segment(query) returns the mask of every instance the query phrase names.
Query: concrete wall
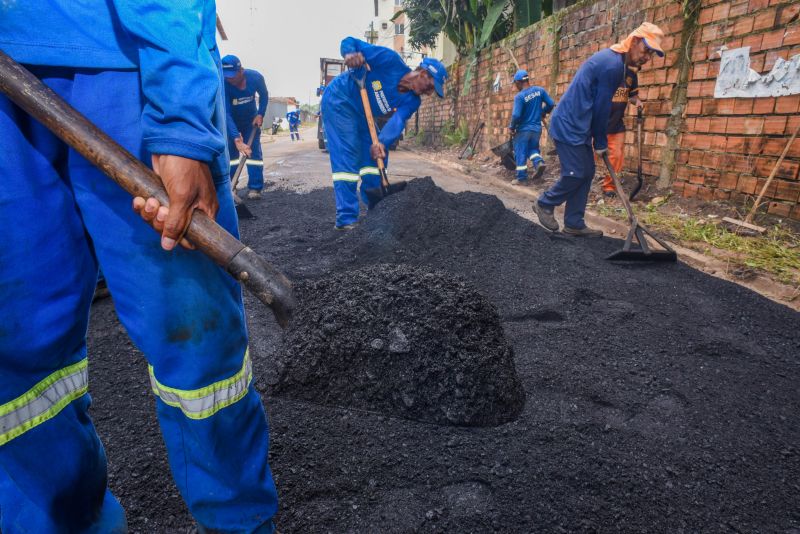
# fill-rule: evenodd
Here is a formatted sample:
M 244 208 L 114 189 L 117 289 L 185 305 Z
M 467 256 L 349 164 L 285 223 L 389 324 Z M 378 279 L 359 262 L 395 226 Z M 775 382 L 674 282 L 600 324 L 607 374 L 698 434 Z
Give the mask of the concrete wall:
M 661 186 L 683 196 L 742 202 L 758 193 L 800 120 L 800 94 L 776 97 L 714 98 L 722 50 L 750 46 L 750 67 L 760 74 L 768 74 L 779 59 L 788 61 L 800 52 L 800 3 L 794 0 L 687 0 L 685 12 L 682 3 L 665 0 L 584 0 L 482 51 L 475 64 L 468 91 L 463 90 L 468 60 L 452 66 L 446 101 L 427 97 L 419 111 L 420 128 L 434 144 L 445 121 L 466 121 L 472 128 L 480 122 L 487 123 L 480 149 L 487 149 L 505 140 L 514 93 L 510 78 L 516 68 L 511 55 L 530 72 L 534 83 L 544 86 L 558 101 L 580 64 L 593 53 L 619 40 L 644 20 L 658 24 L 665 32 L 666 58 L 657 58 L 640 73 L 641 99 L 645 100 L 644 171 Z M 796 139 L 767 194 L 769 213 L 800 219 L 800 139 Z M 626 144 L 626 171 L 635 172 L 636 160 L 633 109 L 628 110 Z M 499 73 L 501 80 L 501 91 L 494 93 L 491 86 Z

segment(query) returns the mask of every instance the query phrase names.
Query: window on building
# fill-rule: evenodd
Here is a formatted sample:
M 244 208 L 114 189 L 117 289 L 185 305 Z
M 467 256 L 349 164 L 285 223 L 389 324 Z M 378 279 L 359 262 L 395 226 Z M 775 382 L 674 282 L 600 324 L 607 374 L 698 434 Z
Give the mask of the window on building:
M 384 22 L 381 26 L 384 30 L 388 29 L 388 23 Z
M 405 27 L 404 23 L 400 23 L 402 24 L 395 24 L 395 34 L 398 35 L 403 35 L 405 32 Z
M 402 6 L 402 0 L 394 0 L 394 5 L 397 6 Z

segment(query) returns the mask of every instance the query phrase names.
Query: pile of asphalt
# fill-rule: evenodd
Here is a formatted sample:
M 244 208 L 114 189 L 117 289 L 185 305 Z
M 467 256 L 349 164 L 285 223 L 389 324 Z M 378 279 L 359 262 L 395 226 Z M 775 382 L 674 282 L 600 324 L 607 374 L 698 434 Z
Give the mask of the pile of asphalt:
M 514 366 L 513 351 L 505 338 L 496 309 L 470 284 L 449 273 L 402 265 L 377 264 L 297 283 L 295 290 L 299 305 L 294 320 L 276 354 L 278 371 L 271 389 L 273 394 L 312 402 L 357 408 L 432 423 L 469 426 L 494 426 L 510 422 L 522 411 L 525 396 Z
M 504 208 L 496 198 L 473 193 L 449 194 L 427 180 L 414 180 L 405 191 L 384 200 L 354 231 L 343 234 L 332 229 L 334 205 L 330 188 L 303 194 L 269 190 L 261 201 L 248 203 L 259 219 L 242 223 L 243 240 L 286 272 L 302 290 L 333 274 L 351 272 L 377 264 L 403 264 L 460 278 L 486 296 L 498 312 L 527 401 L 514 421 L 495 427 L 470 427 L 432 424 L 374 412 L 277 395 L 270 384 L 278 376 L 284 335 L 262 304 L 247 295 L 246 302 L 256 383 L 271 418 L 270 460 L 281 498 L 277 523 L 281 532 L 678 532 L 796 532 L 800 527 L 800 388 L 800 314 L 743 288 L 679 264 L 623 266 L 602 259 L 622 244 L 617 239 L 575 240 L 558 238 Z M 94 307 L 89 336 L 92 412 L 109 457 L 111 487 L 126 508 L 132 533 L 184 533 L 193 525 L 169 475 L 142 354 L 130 345 L 107 300 Z M 368 338 L 387 341 L 385 329 Z

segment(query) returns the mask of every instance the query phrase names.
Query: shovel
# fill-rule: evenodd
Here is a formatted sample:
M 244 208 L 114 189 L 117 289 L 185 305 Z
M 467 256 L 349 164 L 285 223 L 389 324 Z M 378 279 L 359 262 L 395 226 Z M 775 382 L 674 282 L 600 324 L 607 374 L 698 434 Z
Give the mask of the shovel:
M 84 117 L 28 71 L 0 50 L 0 90 L 12 101 L 40 122 L 62 140 L 100 169 L 130 194 L 146 198 L 155 197 L 162 205 L 169 206 L 168 197 L 159 177 L 154 172 Z M 296 305 L 290 281 L 272 265 L 232 236 L 202 211 L 195 210 L 185 236 L 196 248 L 225 269 L 233 277 L 271 309 L 278 323 L 285 328 Z
M 247 158 L 245 154 L 240 152 L 239 157 L 239 161 L 237 169 L 231 181 L 232 193 L 235 204 L 236 213 L 239 219 L 255 219 L 257 218 L 249 209 L 241 198 L 237 195 L 236 190 L 237 183 L 242 171 L 246 164 Z M 247 142 L 247 147 L 252 147 L 256 132 L 255 126 L 254 125 Z
M 630 203 L 613 169 L 606 150 L 603 154 L 604 162 L 613 180 L 618 195 L 627 211 L 630 228 L 622 249 L 610 255 L 606 259 L 612 261 L 643 261 L 666 262 L 675 262 L 677 258 L 677 253 L 662 240 L 653 234 L 638 222 Z M 664 250 L 653 249 L 648 243 L 645 235 L 648 235 L 661 246 Z M 634 236 L 638 246 L 634 247 Z
M 637 116 L 636 120 L 637 126 L 637 153 L 638 157 L 637 178 L 637 185 L 631 193 L 629 197 L 629 201 L 633 201 L 635 197 L 641 189 L 643 185 L 642 162 L 642 136 L 643 112 L 641 107 L 637 107 Z
M 380 187 L 377 188 L 365 189 L 364 193 L 368 200 L 368 207 L 371 209 L 386 197 L 397 192 L 403 191 L 407 187 L 407 182 L 401 181 L 394 184 L 389 183 L 387 174 L 383 159 L 379 157 L 376 161 L 381 180 Z M 362 102 L 371 138 L 373 145 L 379 143 L 377 132 L 366 88 L 366 70 L 364 76 L 355 78 L 359 88 Z M 369 66 L 365 63 L 365 69 L 369 71 Z

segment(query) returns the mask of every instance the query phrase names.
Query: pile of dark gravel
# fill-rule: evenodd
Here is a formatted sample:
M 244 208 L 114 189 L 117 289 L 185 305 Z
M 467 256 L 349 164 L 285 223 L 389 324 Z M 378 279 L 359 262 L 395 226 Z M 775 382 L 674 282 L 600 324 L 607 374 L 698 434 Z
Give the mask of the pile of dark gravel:
M 506 423 L 516 418 L 524 407 L 525 395 L 514 366 L 513 350 L 506 340 L 496 309 L 482 294 L 462 279 L 445 272 L 403 265 L 378 264 L 356 270 L 300 282 L 295 289 L 299 304 L 296 316 L 277 355 L 278 372 L 272 388 L 274 394 L 308 401 L 369 410 L 432 423 L 471 426 L 492 426 Z

